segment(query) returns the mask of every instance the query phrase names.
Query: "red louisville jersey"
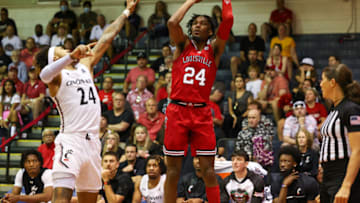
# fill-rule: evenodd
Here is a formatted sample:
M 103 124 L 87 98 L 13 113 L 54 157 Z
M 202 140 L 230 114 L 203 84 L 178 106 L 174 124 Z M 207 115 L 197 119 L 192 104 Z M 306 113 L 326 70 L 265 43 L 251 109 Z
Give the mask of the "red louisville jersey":
M 200 103 L 204 103 L 208 102 L 212 86 L 215 79 L 216 75 L 217 68 L 215 62 L 214 53 L 209 40 L 206 46 L 200 52 L 197 48 L 193 41 L 186 47 L 178 58 L 173 62 L 172 75 L 172 86 L 170 98 L 173 100 L 180 100 L 185 102 Z

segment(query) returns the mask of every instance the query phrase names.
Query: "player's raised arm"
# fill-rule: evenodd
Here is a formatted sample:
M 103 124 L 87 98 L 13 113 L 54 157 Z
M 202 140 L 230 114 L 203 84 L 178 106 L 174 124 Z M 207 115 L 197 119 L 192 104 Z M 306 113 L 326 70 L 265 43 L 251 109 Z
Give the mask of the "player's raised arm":
M 109 47 L 111 44 L 116 35 L 120 32 L 124 25 L 126 20 L 135 9 L 136 6 L 139 1 L 140 0 L 127 0 L 127 7 L 120 16 L 117 17 L 115 21 L 108 26 L 103 33 L 93 50 L 94 55 L 88 59 L 84 59 L 80 62 L 88 66 L 92 70 L 94 65 L 96 65 L 100 59 Z
M 231 0 L 222 0 L 222 21 L 219 26 L 216 36 L 216 38 L 213 42 L 213 44 L 215 52 L 215 60 L 218 66 L 222 53 L 224 52 L 225 46 L 230 34 L 233 23 L 233 14 L 232 9 Z
M 167 23 L 169 31 L 170 39 L 174 41 L 177 47 L 183 47 L 185 42 L 186 42 L 186 36 L 183 32 L 182 27 L 181 29 L 180 23 L 187 12 L 194 4 L 201 1 L 202 0 L 186 0 L 184 4 L 174 13 L 168 21 Z

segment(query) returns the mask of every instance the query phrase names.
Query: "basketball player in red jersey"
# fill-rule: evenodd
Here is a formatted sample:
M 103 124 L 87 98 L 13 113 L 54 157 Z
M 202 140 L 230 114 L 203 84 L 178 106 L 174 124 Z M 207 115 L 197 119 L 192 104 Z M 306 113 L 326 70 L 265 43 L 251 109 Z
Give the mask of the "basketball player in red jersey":
M 170 38 L 176 43 L 176 49 L 174 53 L 174 60 L 172 72 L 172 79 L 171 104 L 167 107 L 166 114 L 167 118 L 164 145 L 164 152 L 166 156 L 167 164 L 167 176 L 165 184 L 165 203 L 176 203 L 177 187 L 183 158 L 187 152 L 188 143 L 190 143 L 192 156 L 199 156 L 202 176 L 206 186 L 206 190 L 207 198 L 209 203 L 220 203 L 220 193 L 214 170 L 214 157 L 216 153 L 216 142 L 210 108 L 206 104 L 209 100 L 211 88 L 215 79 L 217 69 L 229 35 L 233 22 L 233 17 L 231 4 L 231 0 L 222 0 L 222 21 L 215 37 L 213 38 L 215 31 L 210 17 L 205 15 L 194 15 L 187 25 L 189 37 L 185 35 L 180 25 L 181 20 L 190 8 L 202 0 L 187 0 L 174 14 L 168 21 L 168 27 L 170 34 Z

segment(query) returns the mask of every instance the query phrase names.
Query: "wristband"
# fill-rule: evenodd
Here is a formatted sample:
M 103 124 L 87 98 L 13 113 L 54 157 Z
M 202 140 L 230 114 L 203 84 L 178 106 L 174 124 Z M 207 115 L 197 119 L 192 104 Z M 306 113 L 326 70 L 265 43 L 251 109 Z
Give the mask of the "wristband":
M 125 9 L 122 14 L 123 14 L 127 17 L 131 16 L 130 15 L 130 10 L 129 9 Z
M 105 180 L 104 185 L 108 185 L 108 182 L 106 181 Z
M 282 184 L 281 187 L 282 188 L 287 188 L 287 185 L 286 184 Z

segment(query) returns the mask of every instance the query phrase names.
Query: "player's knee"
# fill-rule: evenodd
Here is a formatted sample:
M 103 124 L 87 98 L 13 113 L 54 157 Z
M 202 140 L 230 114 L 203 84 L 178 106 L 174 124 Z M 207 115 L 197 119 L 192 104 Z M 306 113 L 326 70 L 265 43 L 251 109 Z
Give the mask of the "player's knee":
M 216 177 L 216 175 L 213 167 L 206 167 L 201 170 L 202 174 L 202 177 L 205 179 L 211 179 Z
M 180 174 L 181 167 L 171 167 L 167 166 L 167 173 L 166 171 L 167 178 L 173 178 L 171 179 L 178 178 L 179 178 Z

